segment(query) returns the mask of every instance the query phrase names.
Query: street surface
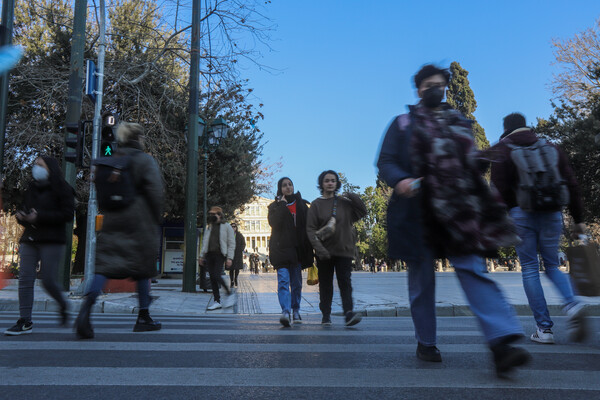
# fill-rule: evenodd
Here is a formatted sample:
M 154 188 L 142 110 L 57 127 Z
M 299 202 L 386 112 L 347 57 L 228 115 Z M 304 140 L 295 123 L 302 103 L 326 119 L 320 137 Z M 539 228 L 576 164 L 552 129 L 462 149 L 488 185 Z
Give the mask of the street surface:
M 523 345 L 532 353 L 533 362 L 516 373 L 512 380 L 499 380 L 494 374 L 490 355 L 473 317 L 439 317 L 439 345 L 443 358 L 443 363 L 425 363 L 414 357 L 416 347 L 411 319 L 406 317 L 387 318 L 369 317 L 353 328 L 344 328 L 342 317 L 334 316 L 332 328 L 320 327 L 320 315 L 306 314 L 302 325 L 284 328 L 279 325 L 276 315 L 155 315 L 164 325 L 160 332 L 132 333 L 135 315 L 117 314 L 94 314 L 92 319 L 96 332 L 96 339 L 77 341 L 71 328 L 58 328 L 55 313 L 34 312 L 34 333 L 17 337 L 0 336 L 0 391 L 2 399 L 274 399 L 478 399 L 600 399 L 600 345 L 597 333 L 600 317 L 591 318 L 594 332 L 589 343 L 574 346 L 565 342 L 565 317 L 555 317 L 556 345 L 539 345 L 523 339 Z M 0 326 L 8 327 L 17 320 L 18 312 L 0 312 Z M 519 317 L 528 333 L 534 330 L 532 317 Z

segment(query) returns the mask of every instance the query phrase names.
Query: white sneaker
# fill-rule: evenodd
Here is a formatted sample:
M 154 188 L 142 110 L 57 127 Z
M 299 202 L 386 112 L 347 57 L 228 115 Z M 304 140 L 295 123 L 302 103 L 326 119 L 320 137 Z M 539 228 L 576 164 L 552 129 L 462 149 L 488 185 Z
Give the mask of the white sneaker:
M 221 303 L 219 302 L 214 302 L 211 306 L 207 307 L 207 310 L 212 310 L 221 309 L 222 307 Z
M 233 292 L 229 295 L 225 296 L 225 298 L 223 302 L 223 307 L 226 308 L 233 307 L 235 303 L 236 297 L 234 293 Z
M 580 342 L 584 341 L 587 336 L 587 332 L 586 325 L 584 304 L 580 302 L 565 310 L 568 318 L 567 323 L 567 333 L 570 341 L 575 342 Z
M 541 329 L 538 327 L 536 331 L 531 336 L 531 340 L 535 342 L 546 344 L 553 344 L 555 343 L 552 330 L 549 328 Z

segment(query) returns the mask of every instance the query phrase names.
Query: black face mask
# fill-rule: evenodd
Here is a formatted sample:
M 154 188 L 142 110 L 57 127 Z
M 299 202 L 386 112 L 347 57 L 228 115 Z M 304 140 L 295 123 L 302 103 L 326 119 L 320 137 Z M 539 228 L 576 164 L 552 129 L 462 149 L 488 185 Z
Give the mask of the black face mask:
M 213 215 L 209 215 L 207 218 L 207 222 L 211 224 L 213 224 L 217 222 L 217 216 Z
M 434 108 L 440 105 L 445 93 L 445 87 L 433 87 L 424 91 L 422 99 L 425 106 L 429 108 Z

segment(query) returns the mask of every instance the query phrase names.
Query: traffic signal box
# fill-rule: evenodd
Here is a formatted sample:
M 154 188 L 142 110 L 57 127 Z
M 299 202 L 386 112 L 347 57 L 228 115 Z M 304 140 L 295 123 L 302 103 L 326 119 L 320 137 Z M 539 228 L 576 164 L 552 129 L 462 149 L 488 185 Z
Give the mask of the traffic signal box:
M 81 121 L 73 123 L 67 123 L 66 128 L 65 145 L 66 143 L 65 156 L 66 161 L 73 163 L 78 166 L 82 166 L 83 156 L 83 146 L 84 142 L 83 137 L 83 131 Z
M 102 124 L 101 139 L 100 157 L 114 156 L 113 155 L 116 148 L 116 118 L 111 114 L 107 114 L 103 116 Z

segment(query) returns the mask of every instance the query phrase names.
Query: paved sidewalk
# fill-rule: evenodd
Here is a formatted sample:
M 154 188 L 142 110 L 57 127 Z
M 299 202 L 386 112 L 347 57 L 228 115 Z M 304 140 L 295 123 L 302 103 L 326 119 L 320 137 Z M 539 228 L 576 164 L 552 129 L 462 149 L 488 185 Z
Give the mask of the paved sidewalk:
M 151 314 L 222 314 L 226 313 L 255 314 L 277 314 L 281 312 L 277 297 L 276 273 L 266 273 L 256 275 L 242 273 L 239 278 L 240 287 L 235 289 L 233 307 L 207 312 L 207 308 L 212 302 L 212 294 L 201 291 L 194 293 L 185 293 L 181 291 L 182 281 L 175 279 L 161 279 L 151 286 L 154 299 L 151 308 Z M 380 273 L 356 272 L 352 274 L 355 310 L 367 316 L 410 316 L 408 301 L 407 276 L 406 272 L 392 272 Z M 436 273 L 437 311 L 439 316 L 457 316 L 472 315 L 454 273 L 450 272 Z M 489 275 L 499 283 L 508 299 L 519 315 L 531 315 L 521 282 L 521 275 L 517 272 L 497 272 Z M 93 312 L 137 314 L 137 295 L 133 293 L 111 293 L 100 296 Z M 318 286 L 307 286 L 305 271 L 301 312 L 305 314 L 320 314 Z M 0 291 L 0 311 L 18 311 L 17 281 L 9 281 L 9 285 Z M 559 294 L 546 277 L 542 275 L 542 282 L 551 314 L 556 316 L 563 315 L 561 308 L 562 301 Z M 40 281 L 36 281 L 34 307 L 34 311 L 56 311 L 57 307 L 55 303 L 40 286 Z M 587 310 L 590 315 L 600 316 L 600 297 L 582 298 L 588 305 Z M 335 284 L 333 314 L 342 315 L 341 300 Z M 70 295 L 70 312 L 75 312 L 80 308 L 81 298 Z M 77 289 L 77 283 L 72 284 L 72 293 Z

